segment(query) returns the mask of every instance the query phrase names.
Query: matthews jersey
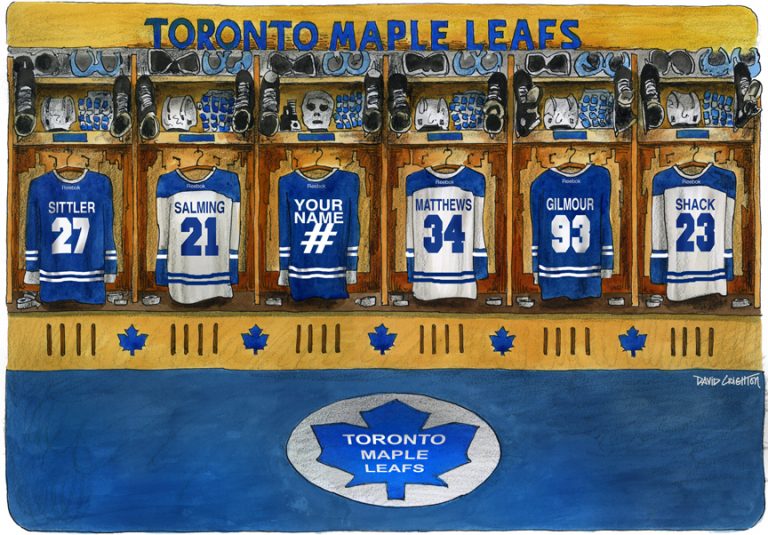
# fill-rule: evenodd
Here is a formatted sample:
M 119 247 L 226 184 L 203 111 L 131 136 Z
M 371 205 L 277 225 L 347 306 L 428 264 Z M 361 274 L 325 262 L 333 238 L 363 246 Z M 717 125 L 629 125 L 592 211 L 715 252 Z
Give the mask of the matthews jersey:
M 409 175 L 406 180 L 407 209 L 406 244 L 406 256 L 409 281 L 413 284 L 414 295 L 417 299 L 426 300 L 457 297 L 475 299 L 477 293 L 476 280 L 488 277 L 488 264 L 483 232 L 483 222 L 485 179 L 480 173 L 462 166 L 454 172 L 440 173 L 430 167 Z
M 670 300 L 677 301 L 714 293 L 727 295 L 727 280 L 733 280 L 733 253 L 732 249 L 736 180 L 733 172 L 709 164 L 703 171 L 695 175 L 687 175 L 676 166 L 658 173 L 653 180 L 652 223 L 651 282 L 659 284 L 667 284 L 667 295 Z
M 101 304 L 105 302 L 105 282 L 114 282 L 117 271 L 117 255 L 113 235 L 113 207 L 111 182 L 107 176 L 90 171 L 84 171 L 80 178 L 73 180 L 66 180 L 53 171 L 32 180 L 29 187 L 26 230 L 26 263 L 25 284 L 40 284 L 40 299 L 44 302 L 72 300 L 89 304 Z
M 611 193 L 610 174 L 606 168 L 589 165 L 575 173 L 565 173 L 555 168 L 543 172 L 531 185 L 530 210 L 532 226 L 532 263 L 534 279 L 540 287 L 542 299 L 561 297 L 576 299 L 601 296 L 601 278 L 611 277 L 613 267 L 613 247 L 610 217 L 610 197 Z
M 289 285 L 292 298 L 298 301 L 314 297 L 329 299 L 340 299 L 349 297 L 346 285 L 356 281 L 360 232 L 358 210 L 359 177 L 353 173 L 336 169 L 320 180 L 307 177 L 297 170 L 280 178 L 278 186 L 280 285 Z
M 238 264 L 240 209 L 240 186 L 237 174 L 214 167 L 204 179 L 191 181 L 178 170 L 160 176 L 157 187 L 157 200 L 158 246 L 155 277 L 157 285 L 168 286 L 170 295 L 174 301 L 182 303 L 193 303 L 217 297 L 232 298 L 231 284 L 238 283 Z

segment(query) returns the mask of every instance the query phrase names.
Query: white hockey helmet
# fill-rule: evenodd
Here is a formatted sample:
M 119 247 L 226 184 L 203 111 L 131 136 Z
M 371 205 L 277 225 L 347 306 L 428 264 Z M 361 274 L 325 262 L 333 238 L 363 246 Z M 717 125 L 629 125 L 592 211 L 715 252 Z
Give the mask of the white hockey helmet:
M 444 98 L 423 98 L 417 102 L 415 117 L 415 126 L 418 131 L 443 130 L 448 130 L 449 124 L 449 110 L 447 102 Z
M 552 97 L 548 98 L 545 105 L 544 120 L 545 129 L 575 129 L 578 123 L 578 103 L 576 99 L 572 94 L 566 98 L 558 97 Z
M 161 118 L 164 129 L 168 131 L 188 131 L 197 124 L 197 109 L 191 96 L 187 95 L 185 96 L 177 96 L 167 97 L 164 101 Z
M 667 100 L 667 116 L 672 127 L 693 127 L 698 126 L 702 116 L 700 102 L 698 97 L 694 92 L 686 93 L 672 91 Z
M 44 98 L 42 105 L 42 120 L 43 126 L 46 131 L 54 131 L 69 130 L 71 125 L 76 121 L 75 104 L 73 98 L 69 96 L 61 97 L 49 97 Z

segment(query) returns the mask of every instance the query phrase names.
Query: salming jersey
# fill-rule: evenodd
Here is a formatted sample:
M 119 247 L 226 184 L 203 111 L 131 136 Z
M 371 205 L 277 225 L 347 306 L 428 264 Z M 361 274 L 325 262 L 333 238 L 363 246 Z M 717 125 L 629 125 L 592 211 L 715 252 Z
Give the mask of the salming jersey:
M 292 299 L 302 300 L 314 297 L 329 299 L 348 298 L 347 282 L 356 282 L 360 233 L 358 211 L 359 177 L 351 172 L 335 169 L 322 179 L 314 179 L 307 177 L 297 170 L 280 178 L 278 186 L 280 285 L 289 285 Z
M 53 171 L 32 180 L 29 188 L 26 229 L 26 263 L 25 284 L 40 284 L 40 299 L 44 302 L 71 300 L 89 304 L 100 304 L 105 302 L 105 282 L 114 282 L 117 271 L 117 253 L 113 236 L 113 206 L 111 182 L 107 176 L 90 171 L 84 171 L 80 178 L 73 180 L 66 180 Z
M 171 298 L 178 303 L 193 303 L 217 297 L 231 298 L 233 294 L 231 284 L 238 283 L 238 264 L 240 209 L 240 186 L 237 174 L 214 167 L 206 177 L 200 180 L 190 180 L 177 170 L 163 175 L 159 178 L 157 189 L 158 248 L 156 266 L 156 283 L 161 286 L 168 286 Z
M 483 232 L 483 222 L 485 179 L 480 173 L 462 166 L 454 172 L 443 173 L 427 168 L 409 175 L 406 180 L 407 209 L 406 250 L 408 277 L 413 286 L 414 297 L 423 300 L 457 297 L 475 299 L 477 294 L 476 280 L 488 278 L 488 261 Z
M 572 174 L 553 168 L 542 173 L 531 185 L 530 208 L 532 227 L 532 263 L 534 279 L 540 287 L 542 299 L 561 297 L 576 299 L 601 296 L 601 279 L 611 276 L 613 268 L 613 244 L 610 217 L 610 198 L 611 192 L 610 175 L 607 169 L 589 164 L 584 169 Z
M 658 284 L 667 284 L 667 296 L 672 302 L 715 293 L 727 295 L 727 281 L 733 279 L 733 222 L 735 203 L 736 178 L 733 172 L 709 164 L 703 171 L 695 175 L 687 175 L 676 166 L 660 172 L 653 178 L 652 224 L 651 281 Z

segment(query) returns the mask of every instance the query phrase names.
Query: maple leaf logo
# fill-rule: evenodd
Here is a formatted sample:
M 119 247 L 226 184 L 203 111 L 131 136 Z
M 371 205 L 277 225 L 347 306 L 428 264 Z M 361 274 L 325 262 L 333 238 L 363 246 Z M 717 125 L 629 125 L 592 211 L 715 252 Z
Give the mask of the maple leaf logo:
M 494 352 L 498 352 L 503 356 L 512 349 L 515 336 L 510 334 L 504 327 L 501 327 L 496 333 L 490 336 L 491 343 Z
M 477 431 L 477 426 L 459 423 L 450 423 L 425 429 L 424 426 L 431 414 L 420 411 L 396 399 L 371 410 L 359 412 L 368 427 L 342 423 L 313 425 L 312 429 L 322 451 L 317 461 L 328 466 L 347 472 L 353 476 L 346 487 L 374 484 L 385 484 L 388 500 L 405 500 L 406 485 L 426 485 L 448 487 L 440 475 L 471 462 L 467 453 Z
M 124 334 L 121 333 L 117 334 L 120 346 L 123 351 L 129 351 L 131 356 L 134 356 L 136 351 L 142 350 L 144 347 L 149 334 L 139 334 L 139 332 L 132 323 L 130 327 L 124 330 Z
M 381 355 L 384 355 L 386 351 L 393 347 L 397 334 L 395 333 L 389 333 L 388 328 L 382 324 L 374 328 L 374 332 L 368 333 L 370 344 L 375 350 L 380 352 Z
M 254 356 L 261 350 L 265 349 L 269 335 L 263 333 L 263 330 L 258 325 L 254 325 L 247 333 L 242 333 L 241 335 L 243 339 L 244 346 L 246 350 L 253 350 Z
M 647 334 L 641 334 L 633 325 L 626 333 L 619 335 L 619 340 L 623 351 L 629 351 L 632 357 L 636 357 L 636 352 L 644 349 L 646 341 Z

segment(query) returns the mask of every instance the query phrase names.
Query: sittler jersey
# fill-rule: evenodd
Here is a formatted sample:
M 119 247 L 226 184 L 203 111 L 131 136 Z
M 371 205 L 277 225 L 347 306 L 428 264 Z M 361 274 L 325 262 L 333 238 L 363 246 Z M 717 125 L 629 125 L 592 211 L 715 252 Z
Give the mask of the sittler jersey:
M 414 297 L 423 300 L 457 297 L 475 299 L 477 294 L 476 280 L 488 278 L 488 262 L 483 233 L 483 222 L 485 179 L 480 173 L 462 166 L 454 172 L 442 173 L 428 167 L 409 175 L 406 180 L 407 207 L 406 250 L 408 277 L 413 286 Z
M 309 178 L 297 170 L 280 178 L 278 186 L 280 285 L 289 285 L 292 298 L 298 301 L 314 297 L 329 299 L 348 298 L 347 282 L 356 282 L 360 233 L 358 211 L 359 177 L 353 173 L 335 169 L 321 179 Z
M 192 181 L 179 170 L 162 175 L 158 181 L 157 196 L 158 247 L 155 278 L 158 285 L 168 287 L 171 298 L 178 303 L 193 303 L 217 297 L 231 298 L 233 294 L 231 284 L 238 283 L 238 264 L 240 209 L 240 186 L 237 174 L 214 167 L 203 179 Z
M 710 294 L 727 295 L 727 281 L 733 279 L 733 222 L 735 203 L 736 178 L 733 172 L 709 164 L 703 171 L 694 175 L 687 175 L 676 166 L 660 172 L 653 178 L 651 281 L 658 284 L 667 284 L 667 296 L 672 302 Z
M 613 268 L 613 246 L 610 216 L 610 196 L 611 192 L 610 175 L 606 168 L 589 165 L 575 173 L 566 173 L 555 168 L 546 170 L 531 185 L 530 208 L 532 227 L 532 263 L 534 279 L 540 287 L 543 299 L 562 297 L 577 299 L 602 296 L 601 279 L 611 276 Z
M 54 170 L 31 181 L 29 188 L 26 228 L 26 263 L 25 284 L 40 284 L 40 299 L 44 302 L 71 300 L 88 304 L 101 304 L 105 302 L 105 283 L 115 281 L 117 270 L 117 254 L 113 234 L 113 206 L 111 182 L 107 176 L 87 170 L 77 179 L 67 181 Z

